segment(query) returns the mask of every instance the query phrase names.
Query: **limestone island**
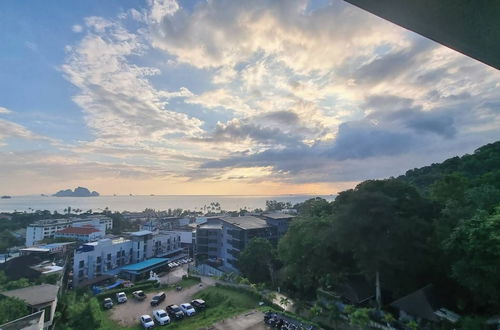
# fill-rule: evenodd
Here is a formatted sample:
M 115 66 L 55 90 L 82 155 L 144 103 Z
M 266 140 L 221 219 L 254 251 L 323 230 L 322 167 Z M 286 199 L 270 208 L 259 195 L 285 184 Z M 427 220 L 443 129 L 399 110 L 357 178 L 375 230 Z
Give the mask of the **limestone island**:
M 71 189 L 63 190 L 61 190 L 58 192 L 52 195 L 52 196 L 59 197 L 94 197 L 99 196 L 99 193 L 95 191 L 90 192 L 87 188 L 81 187 L 76 187 L 73 192 Z

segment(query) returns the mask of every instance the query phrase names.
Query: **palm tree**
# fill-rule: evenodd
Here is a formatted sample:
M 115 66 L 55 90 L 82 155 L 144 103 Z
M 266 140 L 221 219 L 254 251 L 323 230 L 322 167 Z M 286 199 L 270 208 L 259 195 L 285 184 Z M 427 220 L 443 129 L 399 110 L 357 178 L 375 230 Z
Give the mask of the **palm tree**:
M 290 302 L 288 298 L 283 296 L 284 297 L 280 297 L 280 305 L 284 306 L 285 311 L 286 309 L 286 308 L 289 304 Z

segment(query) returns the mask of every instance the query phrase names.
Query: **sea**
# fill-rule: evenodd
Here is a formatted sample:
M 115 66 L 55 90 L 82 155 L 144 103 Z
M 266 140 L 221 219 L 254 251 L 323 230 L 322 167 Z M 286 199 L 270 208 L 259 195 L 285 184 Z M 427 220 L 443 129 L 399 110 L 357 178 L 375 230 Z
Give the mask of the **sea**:
M 38 210 L 43 210 L 56 211 L 62 214 L 66 208 L 71 207 L 72 210 L 79 209 L 83 212 L 90 210 L 94 212 L 100 212 L 107 208 L 111 211 L 116 211 L 121 212 L 125 211 L 136 212 L 143 211 L 147 208 L 154 209 L 160 211 L 179 208 L 186 210 L 196 211 L 203 210 L 212 203 L 219 203 L 222 210 L 231 211 L 236 211 L 242 209 L 252 210 L 258 208 L 265 209 L 267 200 L 275 200 L 281 202 L 289 202 L 293 205 L 315 197 L 320 197 L 330 201 L 335 200 L 335 195 L 295 195 L 261 196 L 250 195 L 246 196 L 200 195 L 129 195 L 103 196 L 94 197 L 65 197 L 43 196 L 13 196 L 9 199 L 0 199 L 0 212 L 32 212 Z

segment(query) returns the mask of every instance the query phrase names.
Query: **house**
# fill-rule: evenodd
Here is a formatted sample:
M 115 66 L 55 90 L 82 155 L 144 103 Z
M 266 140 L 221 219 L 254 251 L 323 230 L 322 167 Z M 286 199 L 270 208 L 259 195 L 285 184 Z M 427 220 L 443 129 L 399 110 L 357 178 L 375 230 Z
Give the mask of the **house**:
M 44 320 L 45 312 L 46 311 L 42 310 L 31 314 L 9 322 L 4 324 L 0 325 L 0 329 L 5 330 L 39 330 L 44 328 Z
M 400 320 L 414 320 L 418 322 L 439 322 L 443 320 L 446 320 L 452 323 L 457 322 L 460 316 L 445 308 L 445 302 L 442 295 L 440 295 L 432 284 L 426 286 L 403 297 L 391 303 L 390 306 L 398 310 Z
M 363 275 L 351 275 L 341 284 L 336 287 L 335 291 L 339 296 L 343 302 L 347 304 L 356 306 L 365 305 L 371 300 L 375 299 L 375 284 L 367 281 Z
M 59 286 L 50 284 L 43 284 L 24 288 L 1 292 L 4 296 L 17 298 L 24 301 L 28 307 L 31 313 L 42 311 L 44 311 L 44 321 L 43 328 L 46 329 L 52 325 L 57 304 L 57 298 L 59 290 Z

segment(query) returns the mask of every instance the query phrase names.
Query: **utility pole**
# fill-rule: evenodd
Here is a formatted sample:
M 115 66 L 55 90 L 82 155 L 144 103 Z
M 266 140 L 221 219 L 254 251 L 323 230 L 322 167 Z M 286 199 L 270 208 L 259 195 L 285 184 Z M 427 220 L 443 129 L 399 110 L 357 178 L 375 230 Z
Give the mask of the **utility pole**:
M 381 296 L 380 283 L 379 272 L 377 269 L 376 276 L 376 299 L 378 311 L 382 310 L 381 309 Z

